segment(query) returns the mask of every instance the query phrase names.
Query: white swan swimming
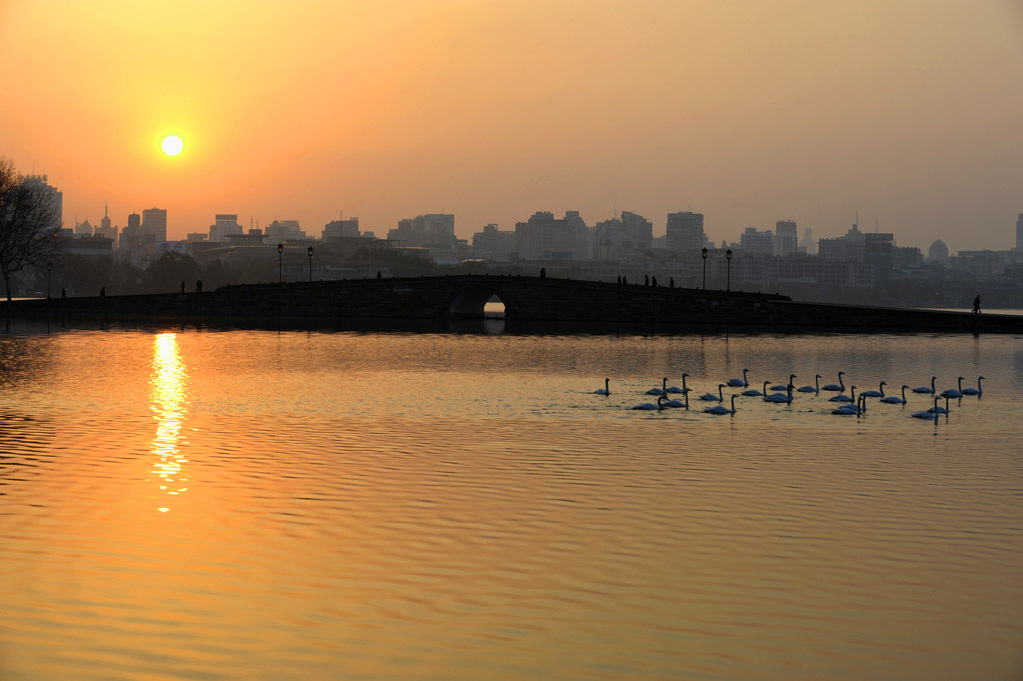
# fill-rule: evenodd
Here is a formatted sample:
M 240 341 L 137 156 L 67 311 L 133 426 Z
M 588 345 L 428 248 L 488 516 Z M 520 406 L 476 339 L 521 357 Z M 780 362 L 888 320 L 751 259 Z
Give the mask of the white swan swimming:
M 820 387 L 820 390 L 831 391 L 835 391 L 844 392 L 845 388 L 844 383 L 842 377 L 844 375 L 844 371 L 839 371 L 838 376 L 839 384 L 827 384 Z
M 911 413 L 911 417 L 926 420 L 934 420 L 936 424 L 939 421 L 938 414 L 934 412 L 930 411 L 919 411 Z M 934 397 L 934 406 L 936 409 L 939 397 Z
M 981 380 L 984 380 L 985 376 L 978 376 L 978 384 L 976 389 L 970 388 L 963 389 L 963 395 L 975 395 L 980 396 L 982 395 Z
M 700 400 L 705 401 L 712 401 L 723 402 L 723 397 L 722 390 L 725 384 L 719 384 L 718 388 L 720 392 L 716 395 L 709 393 L 700 396 Z
M 609 386 L 609 378 L 605 378 L 605 387 L 602 389 L 597 389 L 594 394 L 603 395 L 610 395 Z
M 793 397 L 793 387 L 790 382 L 785 393 L 774 393 L 764 397 L 764 401 L 774 403 L 778 403 L 791 404 Z
M 850 395 L 840 394 L 829 398 L 829 401 L 836 402 L 840 402 L 851 403 L 855 402 L 855 394 L 856 386 L 852 385 L 850 388 Z
M 793 386 L 793 381 L 796 376 L 795 374 L 790 374 L 789 380 L 787 384 L 780 384 L 771 386 L 771 390 L 776 391 L 785 391 L 790 390 Z
M 687 373 L 682 373 L 682 387 L 672 386 L 667 388 L 667 393 L 672 393 L 677 394 L 682 393 L 684 394 L 690 391 L 686 384 L 686 378 L 690 375 Z
M 897 397 L 893 395 L 889 395 L 881 398 L 880 402 L 892 404 L 906 404 L 905 391 L 910 387 L 904 384 L 902 387 L 902 397 Z
M 653 388 L 647 391 L 646 390 L 646 394 L 653 395 L 660 395 L 662 396 L 667 394 L 667 377 L 664 377 L 662 383 L 662 388 Z
M 705 408 L 703 412 L 720 415 L 729 414 L 733 415 L 736 413 L 735 402 L 736 394 L 731 394 L 731 409 L 725 407 L 721 404 Z
M 768 388 L 767 387 L 770 381 L 763 381 L 763 392 L 755 389 L 748 389 L 742 392 L 741 395 L 746 396 L 762 396 L 766 394 Z
M 799 392 L 808 393 L 819 393 L 820 389 L 819 382 L 820 377 L 821 379 L 821 374 L 815 374 L 815 386 L 809 386 L 809 385 L 800 387 L 796 390 Z
M 912 392 L 916 393 L 929 394 L 934 394 L 935 390 L 934 388 L 936 377 L 932 376 L 930 388 L 926 386 L 914 388 L 913 387 Z
M 750 369 L 743 368 L 743 378 L 734 378 L 728 379 L 726 385 L 730 387 L 748 387 L 749 385 L 747 378 L 747 375 Z
M 962 387 L 962 383 L 963 377 L 959 376 L 958 379 L 958 389 L 949 389 L 943 390 L 940 394 L 941 397 L 958 398 L 963 396 Z
M 879 390 L 869 390 L 861 392 L 861 397 L 871 397 L 884 398 L 885 396 L 883 387 L 886 385 L 886 381 L 881 381 L 879 385 Z
M 657 410 L 659 411 L 665 409 L 668 399 L 663 395 L 658 398 L 657 404 L 645 403 L 640 404 L 630 407 L 631 410 L 646 410 L 650 411 Z

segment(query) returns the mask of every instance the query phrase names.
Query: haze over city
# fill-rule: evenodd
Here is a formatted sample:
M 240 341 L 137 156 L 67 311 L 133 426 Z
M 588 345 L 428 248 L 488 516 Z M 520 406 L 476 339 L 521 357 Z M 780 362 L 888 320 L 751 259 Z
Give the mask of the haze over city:
M 746 227 L 770 228 L 778 219 L 793 219 L 819 237 L 842 235 L 858 214 L 862 227 L 895 233 L 899 243 L 925 247 L 939 237 L 953 250 L 1012 247 L 1016 217 L 1023 208 L 1023 12 L 1016 2 L 965 3 L 956 1 L 835 3 L 805 2 L 420 2 L 259 4 L 235 2 L 106 3 L 0 2 L 0 35 L 7 83 L 0 98 L 0 151 L 25 172 L 45 173 L 63 191 L 65 224 L 102 218 L 105 200 L 116 223 L 152 205 L 167 209 L 169 238 L 208 228 L 215 213 L 237 213 L 241 222 L 296 219 L 313 234 L 331 219 L 359 215 L 362 227 L 383 234 L 403 218 L 430 212 L 454 213 L 458 237 L 467 238 L 490 222 L 509 230 L 538 210 L 577 210 L 591 224 L 623 209 L 645 214 L 663 235 L 665 214 L 690 208 L 703 214 L 710 240 L 734 239 Z M 182 137 L 184 152 L 171 158 L 159 146 L 168 133 Z

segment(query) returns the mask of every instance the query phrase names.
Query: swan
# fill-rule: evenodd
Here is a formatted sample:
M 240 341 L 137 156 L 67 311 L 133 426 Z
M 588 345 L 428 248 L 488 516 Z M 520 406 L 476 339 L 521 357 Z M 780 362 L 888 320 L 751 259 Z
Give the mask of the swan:
M 609 386 L 609 379 L 605 377 L 605 387 L 602 389 L 597 389 L 594 394 L 602 395 L 606 395 L 604 396 L 610 395 Z
M 718 384 L 719 391 L 718 395 L 716 395 L 709 393 L 700 396 L 700 399 L 704 401 L 712 401 L 723 402 L 723 398 L 722 391 L 724 384 Z
M 797 391 L 807 393 L 819 393 L 820 389 L 819 382 L 820 377 L 821 379 L 821 374 L 815 374 L 815 386 L 803 386 L 798 388 Z
M 731 394 L 731 409 L 725 407 L 721 404 L 705 408 L 703 412 L 708 413 L 722 415 L 727 414 L 734 415 L 736 411 L 735 406 L 735 402 L 736 394 Z
M 667 400 L 666 405 L 667 407 L 676 408 L 683 408 L 687 410 L 689 409 L 689 403 L 688 392 L 684 394 L 684 401 L 679 399 L 673 399 Z
M 743 378 L 734 378 L 728 379 L 726 385 L 730 387 L 748 387 L 749 385 L 747 380 L 747 376 L 749 369 L 743 368 Z
M 839 384 L 829 384 L 820 387 L 820 390 L 844 392 L 845 388 L 842 378 L 844 371 L 839 371 L 838 376 Z
M 866 412 L 866 398 L 861 394 L 857 399 L 857 405 L 845 404 L 832 410 L 831 414 L 842 415 L 860 415 Z
M 633 410 L 647 410 L 651 411 L 656 410 L 660 411 L 664 409 L 668 400 L 663 395 L 658 398 L 657 404 L 643 403 L 629 408 Z
M 926 386 L 914 388 L 911 390 L 915 393 L 934 394 L 935 391 L 934 388 L 936 376 L 932 376 L 930 388 Z
M 775 393 L 764 397 L 764 401 L 774 403 L 780 403 L 791 404 L 793 396 L 792 394 L 793 386 L 790 384 L 787 389 L 785 394 L 779 393 Z
M 850 396 L 842 394 L 836 395 L 830 398 L 829 397 L 829 401 L 836 402 L 840 402 L 851 403 L 855 402 L 855 392 L 856 386 L 852 385 L 850 388 Z
M 672 386 L 667 388 L 667 393 L 688 393 L 690 389 L 686 385 L 686 378 L 690 375 L 687 373 L 682 373 L 682 387 Z
M 912 417 L 915 418 L 927 420 L 934 420 L 936 424 L 938 420 L 938 414 L 931 411 L 918 411 L 911 414 Z M 934 397 L 934 406 L 936 409 L 939 397 Z
M 963 395 L 974 395 L 981 396 L 982 394 L 981 381 L 986 377 L 982 376 L 978 376 L 978 386 L 976 389 L 972 388 L 967 388 L 962 391 Z
M 793 380 L 797 375 L 791 374 L 787 385 L 782 384 L 771 386 L 771 390 L 776 391 L 786 391 L 790 389 L 793 384 Z
M 764 381 L 763 386 L 763 392 L 759 391 L 755 389 L 748 389 L 740 393 L 744 396 L 762 396 L 766 394 L 767 390 L 767 386 L 771 381 Z
M 940 396 L 950 398 L 958 398 L 963 396 L 962 387 L 962 383 L 963 377 L 959 376 L 958 379 L 958 389 L 949 389 L 943 390 L 940 394 Z
M 662 388 L 653 388 L 645 392 L 650 395 L 658 395 L 662 396 L 667 394 L 667 377 L 664 377 L 662 383 Z
M 944 396 L 945 401 L 946 403 L 944 407 L 937 406 L 937 398 L 935 401 L 935 406 L 928 409 L 928 411 L 933 413 L 940 414 L 948 414 L 949 412 L 948 408 L 950 396 Z
M 897 397 L 893 395 L 889 395 L 881 398 L 880 402 L 892 404 L 906 404 L 905 393 L 909 386 L 904 384 L 902 387 L 902 397 Z
M 869 390 L 861 392 L 861 397 L 873 397 L 884 398 L 885 396 L 883 387 L 886 385 L 886 381 L 881 381 L 879 385 L 879 391 Z

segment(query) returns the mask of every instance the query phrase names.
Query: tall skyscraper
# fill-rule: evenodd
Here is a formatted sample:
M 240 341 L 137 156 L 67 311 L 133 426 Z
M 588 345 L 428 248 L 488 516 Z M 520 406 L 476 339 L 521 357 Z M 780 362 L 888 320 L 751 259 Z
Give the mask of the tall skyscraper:
M 666 250 L 685 256 L 695 254 L 703 248 L 704 240 L 703 222 L 704 218 L 703 214 L 686 211 L 685 212 L 669 213 L 667 217 L 666 234 Z
M 798 239 L 797 222 L 789 220 L 776 221 L 775 240 L 775 254 L 783 257 L 798 251 Z
M 52 227 L 57 228 L 63 226 L 63 219 L 62 215 L 63 207 L 63 199 L 62 192 L 56 188 L 48 184 L 48 175 L 28 175 L 21 177 L 21 182 L 27 185 L 35 185 L 41 188 L 44 194 L 48 196 L 53 204 L 57 215 L 58 223 Z
M 143 240 L 146 242 L 163 242 L 167 241 L 167 213 L 166 209 L 151 208 L 143 211 L 142 216 L 142 228 Z
M 237 235 L 243 233 L 243 229 L 237 220 L 237 214 L 215 214 L 215 224 L 210 226 L 209 231 L 209 242 L 220 242 L 228 240 L 227 236 L 233 234 Z

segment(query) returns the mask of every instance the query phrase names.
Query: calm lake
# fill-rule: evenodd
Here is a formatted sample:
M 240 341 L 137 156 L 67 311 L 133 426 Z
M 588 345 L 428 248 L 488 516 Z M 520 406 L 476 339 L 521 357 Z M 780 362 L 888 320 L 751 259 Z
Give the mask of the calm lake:
M 1016 336 L 923 335 L 515 335 L 488 321 L 490 333 L 321 332 L 168 328 L 50 329 L 31 326 L 0 328 L 0 676 L 10 680 L 461 679 L 875 679 L 908 680 L 1019 679 L 1023 673 L 1023 340 Z M 748 368 L 751 388 L 795 378 L 796 386 L 838 382 L 900 394 L 902 384 L 975 387 L 984 374 L 983 395 L 953 399 L 936 423 L 909 416 L 934 404 L 929 397 L 907 392 L 907 406 L 870 402 L 865 416 L 833 416 L 829 393 L 797 394 L 791 405 L 740 397 L 734 417 L 706 414 L 697 398 Z M 680 387 L 686 372 L 692 409 L 629 410 L 663 381 Z M 609 377 L 611 395 L 595 395 Z

